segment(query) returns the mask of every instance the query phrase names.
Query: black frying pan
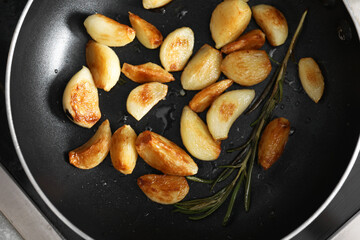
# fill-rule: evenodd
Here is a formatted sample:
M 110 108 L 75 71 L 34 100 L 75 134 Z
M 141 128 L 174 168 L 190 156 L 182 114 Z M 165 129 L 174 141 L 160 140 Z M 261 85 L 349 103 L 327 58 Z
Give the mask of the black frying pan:
M 81 128 L 69 121 L 62 110 L 62 93 L 68 81 L 85 63 L 85 45 L 90 38 L 83 27 L 83 21 L 88 15 L 98 12 L 129 25 L 127 12 L 131 11 L 152 22 L 165 36 L 178 27 L 189 26 L 195 33 L 194 53 L 205 43 L 213 45 L 208 25 L 212 11 L 220 0 L 175 0 L 163 8 L 151 11 L 143 9 L 140 0 L 104 1 L 56 1 L 36 0 L 30 5 L 17 39 L 13 54 L 8 66 L 7 93 L 8 117 L 16 148 L 25 170 L 42 197 L 62 220 L 82 236 L 100 239 L 136 239 L 144 237 L 154 239 L 263 239 L 286 237 L 313 215 L 330 195 L 346 170 L 352 166 L 351 157 L 356 147 L 360 131 L 359 116 L 360 71 L 359 62 L 359 39 L 343 4 L 339 0 L 333 8 L 324 7 L 321 1 L 250 0 L 250 6 L 262 3 L 272 4 L 282 11 L 288 20 L 290 36 L 292 36 L 303 11 L 309 7 L 309 14 L 294 54 L 294 62 L 303 57 L 313 56 L 318 62 L 325 77 L 325 92 L 322 100 L 317 104 L 313 103 L 303 91 L 299 82 L 296 64 L 290 61 L 284 88 L 284 100 L 275 110 L 274 115 L 288 118 L 293 126 L 293 133 L 280 160 L 268 172 L 255 165 L 253 174 L 251 207 L 249 212 L 244 212 L 242 196 L 238 198 L 230 224 L 226 227 L 220 226 L 226 208 L 222 207 L 209 218 L 199 221 L 190 221 L 183 215 L 172 213 L 173 207 L 156 204 L 147 199 L 135 183 L 138 176 L 157 172 L 139 159 L 133 175 L 123 176 L 113 168 L 109 157 L 96 168 L 86 171 L 75 168 L 68 163 L 67 152 L 88 140 L 103 120 L 109 119 L 113 132 L 125 123 L 131 125 L 137 133 L 149 129 L 163 135 L 183 147 L 179 132 L 179 119 L 183 106 L 187 104 L 196 92 L 187 91 L 185 96 L 181 96 L 180 73 L 175 73 L 176 81 L 169 84 L 169 96 L 154 107 L 139 123 L 126 112 L 125 102 L 128 94 L 137 84 L 128 80 L 125 85 L 117 85 L 108 93 L 99 90 L 102 118 L 92 130 Z M 140 64 L 150 61 L 160 64 L 157 50 L 147 50 L 136 40 L 125 47 L 114 48 L 122 63 Z M 250 133 L 249 124 L 258 116 L 257 112 L 247 116 L 241 116 L 234 124 L 228 139 L 222 142 L 223 150 L 243 143 Z M 212 162 L 198 161 L 200 177 L 215 177 L 218 173 L 215 166 L 226 164 L 236 156 L 223 151 L 218 161 Z M 190 192 L 186 199 L 207 196 L 210 190 L 206 185 L 190 182 Z M 271 53 L 278 62 L 282 59 L 289 44 L 290 39 Z M 346 41 L 340 40 L 338 36 L 339 24 L 346 30 Z M 266 81 L 254 87 L 258 96 L 268 81 Z M 253 20 L 247 29 L 253 29 L 257 27 Z M 263 48 L 268 52 L 272 49 L 267 43 Z M 240 89 L 237 84 L 230 89 Z

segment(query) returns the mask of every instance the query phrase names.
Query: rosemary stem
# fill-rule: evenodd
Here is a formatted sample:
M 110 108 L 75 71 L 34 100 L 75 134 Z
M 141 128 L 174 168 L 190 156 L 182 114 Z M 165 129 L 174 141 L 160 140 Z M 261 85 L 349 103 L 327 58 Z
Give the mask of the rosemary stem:
M 233 191 L 227 211 L 223 220 L 223 226 L 226 226 L 230 218 L 233 207 L 238 193 L 242 182 L 244 178 L 244 172 L 242 172 L 240 178 L 235 187 Z M 241 171 L 240 169 L 239 173 Z
M 277 76 L 278 75 L 280 70 L 280 66 L 278 66 L 276 71 L 271 79 L 271 80 L 267 85 L 261 94 L 250 107 L 245 113 L 246 114 L 248 114 L 252 112 L 258 108 L 263 101 L 265 101 L 265 100 L 269 94 L 269 93 L 273 87 L 276 82 Z

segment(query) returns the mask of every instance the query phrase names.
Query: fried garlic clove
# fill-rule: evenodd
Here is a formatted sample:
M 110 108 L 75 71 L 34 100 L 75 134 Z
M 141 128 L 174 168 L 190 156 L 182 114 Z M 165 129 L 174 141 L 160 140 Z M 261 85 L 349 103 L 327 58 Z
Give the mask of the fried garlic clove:
M 261 28 L 265 33 L 267 39 L 272 46 L 278 46 L 282 45 L 286 41 L 288 34 L 288 26 L 287 21 L 283 14 L 279 10 L 272 6 L 263 4 L 252 6 L 253 15 L 256 22 Z
M 208 161 L 217 159 L 221 152 L 221 141 L 215 141 L 210 133 L 206 124 L 202 121 L 200 117 L 187 106 L 185 106 L 182 113 L 180 123 L 180 130 L 182 141 L 184 145 L 190 154 L 197 159 L 202 160 Z
M 81 127 L 90 128 L 101 118 L 101 114 L 99 106 L 99 102 L 98 91 L 94 83 L 91 73 L 88 68 L 84 67 L 72 77 L 68 83 L 64 91 L 62 100 L 63 104 L 63 108 L 66 114 L 70 120 Z
M 127 99 L 126 107 L 128 112 L 138 121 L 145 115 L 161 100 L 167 95 L 168 87 L 167 85 L 156 82 L 146 83 L 139 86 L 132 90 L 129 95 Z
M 308 96 L 316 103 L 320 100 L 323 94 L 324 90 L 325 83 L 324 82 L 324 78 L 320 69 L 318 65 L 314 59 L 312 58 L 301 58 L 298 65 L 299 69 L 299 76 L 303 87 Z
M 136 148 L 138 153 L 143 160 L 152 167 L 166 174 L 180 176 L 187 176 L 196 174 L 198 170 L 198 167 L 191 157 L 181 148 L 177 145 L 164 137 L 160 135 L 150 131 L 147 131 L 140 133 L 136 140 Z
M 188 194 L 189 190 L 189 186 L 185 178 L 186 177 L 179 176 L 163 175 L 150 174 L 139 177 L 137 180 L 137 183 L 140 188 L 149 199 L 155 202 L 162 204 L 174 204 L 181 201 Z
M 106 45 L 90 40 L 86 46 L 86 61 L 89 68 L 93 77 L 93 79 L 97 88 L 103 89 L 106 91 L 110 91 L 115 85 L 119 79 L 121 70 L 120 69 L 120 62 L 118 57 L 114 51 Z
M 162 64 L 165 69 L 170 72 L 175 71 L 179 71 L 183 70 L 187 62 L 192 54 L 194 45 L 194 34 L 192 30 L 188 27 L 183 27 L 175 30 L 168 35 L 165 39 L 163 43 L 160 48 L 160 59 Z
M 224 54 L 229 54 L 236 51 L 243 50 L 250 50 L 254 49 L 255 50 L 259 49 L 264 45 L 265 41 L 265 35 L 261 30 L 257 29 L 253 30 L 252 30 L 241 36 L 235 41 L 227 44 L 221 48 L 221 52 L 226 53 Z
M 84 25 L 89 35 L 96 41 L 111 47 L 120 47 L 126 45 L 134 40 L 135 36 L 135 30 L 128 26 L 120 23 L 116 21 L 101 14 L 94 14 L 88 17 L 84 20 Z
M 216 47 L 218 49 L 231 42 L 237 39 L 246 28 L 251 20 L 251 10 L 247 3 L 243 1 L 239 0 L 234 0 L 232 1 L 225 1 L 220 3 L 214 10 L 211 17 L 210 24 L 210 29 L 213 40 L 215 41 Z
M 139 83 L 156 82 L 165 83 L 170 82 L 175 80 L 175 79 L 172 74 L 168 72 L 158 65 L 150 62 L 144 64 L 138 65 L 135 66 L 127 63 L 124 63 L 121 71 L 127 77 L 133 81 Z
M 225 93 L 218 97 L 212 104 L 209 110 L 208 110 L 206 118 L 209 130 L 211 134 L 215 140 L 222 140 L 227 138 L 230 129 L 235 120 L 236 120 L 251 103 L 255 96 L 255 91 L 248 89 L 244 89 L 240 90 L 233 90 Z
M 228 78 L 233 80 L 237 83 L 243 86 L 252 86 L 261 82 L 267 78 L 270 73 L 272 68 L 271 63 L 267 54 L 264 50 L 240 50 L 232 53 L 226 56 L 222 62 L 221 66 L 221 70 Z
M 222 80 L 211 85 L 205 88 L 196 94 L 189 103 L 189 107 L 195 112 L 202 112 L 210 106 L 215 99 L 219 96 L 228 88 L 233 84 L 233 80 L 225 79 L 227 80 Z
M 153 25 L 145 20 L 134 14 L 130 12 L 129 13 L 129 19 L 132 26 L 135 30 L 136 32 L 136 36 L 141 43 L 147 48 L 149 49 L 153 49 L 158 48 L 161 44 L 163 40 L 163 37 L 160 31 Z
M 131 174 L 135 167 L 137 160 L 138 155 L 136 150 L 135 143 L 137 136 L 133 128 L 129 125 L 125 125 L 115 131 L 111 139 L 110 155 L 112 163 L 115 169 L 119 171 L 124 174 Z
M 210 85 L 215 82 L 220 76 L 221 72 L 220 68 L 222 59 L 222 55 L 221 52 L 213 48 L 207 44 L 204 44 L 195 55 L 189 62 L 185 68 L 181 76 L 181 84 L 185 90 L 200 90 Z
M 279 159 L 283 152 L 288 139 L 289 134 L 290 130 L 290 123 L 287 119 L 283 118 L 276 118 L 269 123 L 265 128 L 263 132 L 259 143 L 258 156 L 258 160 L 262 167 L 266 170 L 269 168 Z
M 83 169 L 89 169 L 93 168 L 97 166 L 105 159 L 108 154 L 110 148 L 111 140 L 111 131 L 109 121 L 105 120 L 100 126 L 94 135 L 86 143 L 79 147 L 69 152 L 69 159 L 71 164 L 78 168 Z
M 143 0 L 142 3 L 143 3 L 143 7 L 146 9 L 152 9 L 161 7 L 167 4 L 173 0 Z

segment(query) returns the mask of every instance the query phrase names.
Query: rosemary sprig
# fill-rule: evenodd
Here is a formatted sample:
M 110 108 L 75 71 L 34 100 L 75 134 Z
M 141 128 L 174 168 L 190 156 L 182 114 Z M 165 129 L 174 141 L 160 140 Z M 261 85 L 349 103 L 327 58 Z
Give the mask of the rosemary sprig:
M 292 53 L 307 14 L 307 9 L 303 14 L 298 26 L 292 39 L 290 45 L 281 65 L 277 70 L 273 78 L 259 98 L 250 108 L 249 112 L 253 111 L 267 99 L 257 120 L 252 125 L 254 128 L 247 142 L 243 145 L 233 149 L 229 149 L 228 152 L 241 151 L 230 165 L 223 166 L 224 169 L 218 177 L 214 180 L 208 180 L 195 177 L 187 177 L 187 179 L 199 182 L 211 184 L 211 191 L 216 184 L 223 181 L 232 175 L 233 171 L 238 171 L 235 177 L 231 182 L 216 193 L 209 197 L 186 201 L 175 204 L 176 209 L 175 212 L 179 212 L 184 214 L 195 215 L 188 218 L 195 220 L 203 219 L 211 214 L 219 208 L 231 194 L 230 200 L 227 211 L 223 220 L 223 225 L 227 224 L 231 215 L 235 201 L 243 181 L 245 180 L 245 187 L 244 198 L 245 210 L 248 211 L 250 207 L 250 198 L 251 180 L 252 172 L 257 152 L 257 148 L 261 133 L 266 123 L 270 120 L 272 113 L 276 106 L 281 102 L 283 93 L 283 84 L 288 61 Z

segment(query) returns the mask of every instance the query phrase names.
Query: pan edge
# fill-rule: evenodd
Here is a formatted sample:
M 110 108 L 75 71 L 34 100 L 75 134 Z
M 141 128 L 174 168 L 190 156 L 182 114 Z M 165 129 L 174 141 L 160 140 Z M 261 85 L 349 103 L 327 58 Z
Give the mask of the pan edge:
M 17 155 L 25 172 L 31 183 L 41 198 L 56 216 L 62 221 L 71 229 L 77 234 L 81 237 L 85 239 L 93 239 L 78 228 L 63 215 L 59 211 L 51 202 L 46 196 L 41 189 L 34 178 L 27 165 L 21 151 L 17 138 L 14 127 L 11 108 L 10 91 L 10 83 L 12 63 L 16 45 L 19 34 L 26 16 L 34 0 L 28 0 L 22 12 L 15 29 L 11 42 L 9 50 L 6 69 L 5 82 L 5 97 L 7 118 L 10 132 Z
M 348 177 L 353 167 L 354 166 L 358 156 L 360 155 L 360 136 L 359 136 L 355 149 L 349 164 L 337 185 L 336 186 L 329 196 L 313 215 L 309 218 L 302 224 L 282 239 L 290 239 L 294 237 L 298 234 L 314 221 L 325 209 L 335 197 L 340 190 L 343 185 Z M 350 0 L 343 0 L 343 2 L 346 8 L 352 19 L 360 39 L 360 23 L 356 18 L 356 10 L 354 1 Z M 359 7 L 358 13 L 360 16 L 360 9 Z

